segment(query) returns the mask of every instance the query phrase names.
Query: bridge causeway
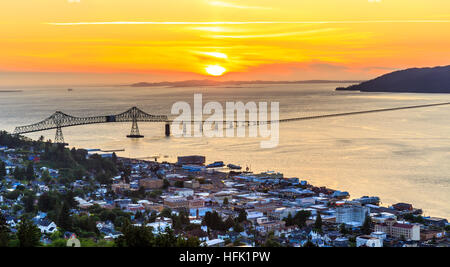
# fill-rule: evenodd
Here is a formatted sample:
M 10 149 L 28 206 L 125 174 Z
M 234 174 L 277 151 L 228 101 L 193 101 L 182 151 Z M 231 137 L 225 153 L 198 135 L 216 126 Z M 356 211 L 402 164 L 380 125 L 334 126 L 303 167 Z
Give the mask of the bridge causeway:
M 106 123 L 121 122 L 132 122 L 132 126 L 131 133 L 126 137 L 131 138 L 140 138 L 145 137 L 139 133 L 138 122 L 161 122 L 165 123 L 165 135 L 170 137 L 170 124 L 174 121 L 168 119 L 167 115 L 152 115 L 147 113 L 136 107 L 133 107 L 122 113 L 114 115 L 83 117 L 77 117 L 66 114 L 60 111 L 57 111 L 49 117 L 42 121 L 34 124 L 16 127 L 13 134 L 23 134 L 43 131 L 47 130 L 56 129 L 55 143 L 64 143 L 64 138 L 62 132 L 62 128 L 82 125 Z M 251 121 L 247 120 L 241 121 L 236 120 L 232 121 L 222 121 L 228 127 L 238 127 L 265 124 L 293 122 L 298 121 L 330 118 L 374 113 L 387 112 L 402 110 L 434 107 L 450 105 L 450 102 L 444 102 L 442 103 L 437 103 L 418 105 L 358 111 L 352 112 L 338 113 L 283 119 L 275 121 Z M 192 123 L 202 125 L 207 121 L 192 121 Z

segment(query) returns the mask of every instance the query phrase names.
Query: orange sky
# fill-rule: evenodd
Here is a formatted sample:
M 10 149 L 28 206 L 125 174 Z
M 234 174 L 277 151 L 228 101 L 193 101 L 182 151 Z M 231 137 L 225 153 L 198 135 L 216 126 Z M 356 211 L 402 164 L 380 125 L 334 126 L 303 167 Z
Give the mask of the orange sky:
M 141 81 L 156 81 L 212 78 L 206 70 L 212 70 L 219 74 L 224 70 L 224 74 L 215 79 L 230 80 L 247 80 L 366 79 L 397 69 L 416 66 L 450 65 L 450 1 L 446 0 L 227 0 L 219 1 L 203 0 L 1 0 L 0 8 L 0 86 L 42 84 L 125 83 Z

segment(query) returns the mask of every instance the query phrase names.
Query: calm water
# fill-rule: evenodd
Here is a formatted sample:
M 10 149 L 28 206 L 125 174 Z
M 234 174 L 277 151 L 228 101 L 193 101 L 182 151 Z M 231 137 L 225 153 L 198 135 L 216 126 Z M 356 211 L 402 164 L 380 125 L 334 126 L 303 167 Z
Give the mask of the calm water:
M 397 202 L 408 202 L 424 209 L 426 215 L 450 217 L 450 107 L 444 106 L 346 117 L 280 124 L 280 145 L 273 149 L 260 149 L 260 139 L 246 138 L 164 138 L 164 124 L 152 123 L 139 123 L 141 133 L 147 137 L 138 141 L 125 138 L 131 127 L 131 123 L 103 124 L 63 128 L 66 141 L 72 146 L 87 148 L 126 149 L 118 155 L 141 158 L 157 155 L 166 156 L 168 161 L 175 161 L 176 155 L 205 154 L 209 163 L 218 160 L 250 167 L 252 171 L 277 170 L 288 176 L 303 178 L 316 185 L 325 185 L 335 189 L 350 191 L 353 198 L 368 195 L 379 195 L 385 205 Z M 280 118 L 286 118 L 340 112 L 344 112 L 450 101 L 450 95 L 366 93 L 352 92 L 334 92 L 335 84 L 310 84 L 306 85 L 256 85 L 252 87 L 174 88 L 133 88 L 123 87 L 107 88 L 103 87 L 75 88 L 71 93 L 64 88 L 43 88 L 25 89 L 21 92 L 0 92 L 0 128 L 12 132 L 15 126 L 34 123 L 44 119 L 57 110 L 76 116 L 85 116 L 115 114 L 126 110 L 132 106 L 137 106 L 151 114 L 169 114 L 173 103 L 180 100 L 192 102 L 194 93 L 203 93 L 203 102 L 210 101 L 280 101 Z M 26 135 L 35 139 L 42 135 L 53 140 L 55 131 Z

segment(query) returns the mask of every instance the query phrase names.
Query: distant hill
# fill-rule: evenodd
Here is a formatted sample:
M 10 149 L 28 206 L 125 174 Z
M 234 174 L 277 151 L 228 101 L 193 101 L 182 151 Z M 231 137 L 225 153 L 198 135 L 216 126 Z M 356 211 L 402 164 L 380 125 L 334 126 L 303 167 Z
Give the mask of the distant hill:
M 442 66 L 444 67 L 424 68 L 414 68 L 393 72 L 379 77 L 375 79 L 363 82 L 357 85 L 353 85 L 348 87 L 340 87 L 335 90 L 345 90 L 367 92 L 399 92 L 422 93 L 450 93 L 450 66 Z
M 317 80 L 295 81 L 262 81 L 258 80 L 254 81 L 225 81 L 203 80 L 186 80 L 188 81 L 168 82 L 160 82 L 154 83 L 142 82 L 129 85 L 135 87 L 160 87 L 164 86 L 171 87 L 183 87 L 206 86 L 221 86 L 225 85 L 232 86 L 242 85 L 257 84 L 300 84 L 323 83 L 357 83 L 362 81 L 350 81 L 346 80 L 344 81 L 322 80 Z

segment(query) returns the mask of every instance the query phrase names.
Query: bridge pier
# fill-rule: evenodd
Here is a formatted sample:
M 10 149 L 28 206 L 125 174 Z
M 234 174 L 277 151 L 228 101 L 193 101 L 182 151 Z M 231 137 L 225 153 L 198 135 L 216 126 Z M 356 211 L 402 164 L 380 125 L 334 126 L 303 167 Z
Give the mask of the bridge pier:
M 144 136 L 140 134 L 137 122 L 138 121 L 134 118 L 133 117 L 132 127 L 130 135 L 127 135 L 127 138 L 143 138 Z
M 171 133 L 170 128 L 170 123 L 166 123 L 165 126 L 165 135 L 166 137 L 170 137 Z

